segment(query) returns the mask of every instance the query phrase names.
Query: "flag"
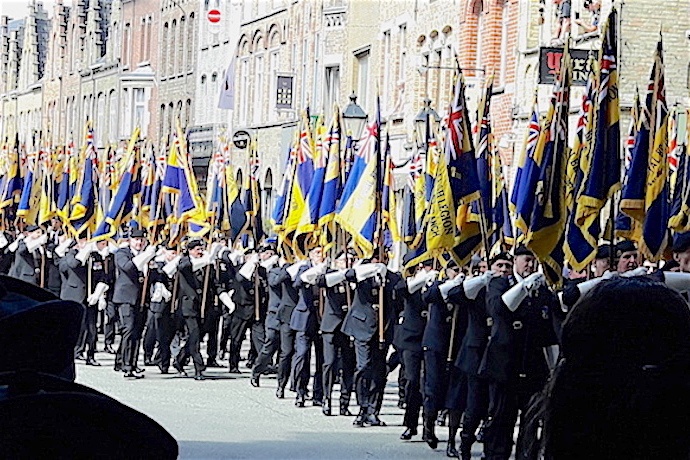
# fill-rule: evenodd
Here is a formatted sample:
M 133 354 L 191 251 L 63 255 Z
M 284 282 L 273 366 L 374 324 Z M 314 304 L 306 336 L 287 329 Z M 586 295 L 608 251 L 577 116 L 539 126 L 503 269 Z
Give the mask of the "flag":
M 280 234 L 284 229 L 284 224 L 286 213 L 289 208 L 289 198 L 291 194 L 291 187 L 294 177 L 296 165 L 296 153 L 295 146 L 293 143 L 289 148 L 282 179 L 276 193 L 276 199 L 271 218 L 274 232 Z
M 307 205 L 307 194 L 313 178 L 314 170 L 313 156 L 314 154 L 314 146 L 309 121 L 308 111 L 304 111 L 302 118 L 301 127 L 296 149 L 296 158 L 295 173 L 290 188 L 290 194 L 287 198 L 286 205 L 286 213 L 281 234 L 279 234 L 279 241 L 284 243 L 292 247 L 294 234 L 298 227 L 299 223 Z
M 504 250 L 504 245 L 513 246 L 515 241 L 512 221 L 510 215 L 507 191 L 500 154 L 494 150 L 493 159 L 493 188 L 492 219 L 493 227 L 489 241 L 490 255 L 494 255 Z
M 342 190 L 342 183 L 341 170 L 343 163 L 341 160 L 341 136 L 340 115 L 339 108 L 335 105 L 333 119 L 328 132 L 327 143 L 326 147 L 328 151 L 321 200 L 319 205 L 318 220 L 318 224 L 320 228 L 320 243 L 326 251 L 329 250 L 335 239 L 335 229 L 332 224 L 334 219 L 337 202 Z
M 27 157 L 27 171 L 20 197 L 16 213 L 17 217 L 23 218 L 27 224 L 37 224 L 39 205 L 41 194 L 42 179 L 41 174 L 41 151 L 37 148 L 33 148 Z
M 393 172 L 394 166 L 392 162 L 390 140 L 388 134 L 386 134 L 386 144 L 385 144 L 383 165 L 384 165 L 382 192 L 382 225 L 384 233 L 384 240 L 389 243 L 397 242 L 401 241 L 400 232 L 398 227 L 396 203 L 395 198 Z M 387 247 L 393 244 L 386 244 Z
M 52 148 L 45 146 L 40 153 L 41 183 L 39 205 L 37 220 L 37 225 L 42 225 L 48 223 L 56 215 L 54 203 L 54 187 L 55 185 L 53 175 L 55 167 Z
M 576 217 L 578 213 L 578 193 L 582 187 L 585 174 L 589 169 L 590 155 L 592 143 L 594 116 L 594 100 L 597 96 L 597 81 L 596 74 L 590 71 L 582 101 L 577 124 L 574 146 L 568 157 L 565 178 L 565 204 L 568 217 L 566 228 L 565 244 L 564 249 L 566 259 L 574 270 L 579 271 L 586 267 L 596 254 L 598 243 L 597 239 L 590 236 L 599 234 L 599 219 L 593 219 L 589 228 L 583 229 L 577 223 Z
M 675 145 L 669 141 L 669 151 L 674 150 L 674 156 L 678 159 L 677 168 L 675 175 L 675 182 L 672 192 L 671 216 L 669 220 L 669 227 L 677 232 L 685 232 L 690 231 L 690 184 L 687 183 L 690 179 L 690 162 L 688 158 L 687 138 L 688 134 L 687 129 L 685 132 L 685 139 L 679 138 L 678 123 L 677 118 L 680 118 L 680 111 L 685 109 L 679 109 L 675 111 L 673 118 L 676 118 Z
M 188 160 L 186 141 L 181 128 L 178 123 L 177 132 L 170 149 L 163 184 L 163 191 L 176 195 L 174 214 L 170 223 L 177 228 L 174 233 L 175 239 L 182 237 L 184 224 L 187 224 L 187 232 L 189 236 L 200 237 L 207 233 L 210 228 L 207 221 L 205 208 L 197 187 L 196 180 Z
M 464 78 L 462 74 L 458 69 L 454 92 L 447 119 L 446 136 L 444 146 L 444 159 L 446 163 L 453 205 L 452 215 L 455 220 L 456 232 L 456 237 L 453 243 L 451 255 L 460 266 L 464 265 L 481 246 L 483 239 L 479 223 L 469 221 L 470 209 L 471 202 L 480 198 L 480 186 L 474 147 L 472 140 L 470 122 L 466 100 Z
M 83 169 L 79 169 L 79 178 L 75 193 L 72 198 L 72 208 L 69 218 L 71 226 L 75 235 L 79 234 L 93 226 L 95 217 L 96 197 L 96 191 L 98 187 L 98 169 L 96 148 L 94 144 L 94 135 L 91 121 L 87 121 L 85 128 L 86 133 L 84 143 L 80 157 L 80 163 Z
M 261 199 L 258 184 L 258 178 L 260 165 L 258 155 L 254 141 L 251 146 L 249 164 L 250 174 L 249 174 L 244 203 L 245 211 L 247 218 L 247 231 L 252 237 L 254 245 L 257 246 L 264 237 L 261 208 Z
M 642 224 L 642 236 L 639 243 L 642 254 L 650 260 L 655 261 L 660 259 L 668 242 L 668 225 L 670 213 L 669 197 L 670 193 L 668 181 L 669 164 L 667 159 L 668 143 L 667 119 L 669 114 L 666 103 L 664 80 L 663 48 L 661 38 L 657 45 L 645 103 L 642 113 L 631 164 L 628 174 L 626 185 L 622 193 L 621 210 Z
M 359 150 L 355 153 L 352 168 L 349 174 L 336 212 L 335 223 L 340 226 L 352 236 L 353 247 L 361 257 L 369 258 L 373 255 L 375 242 L 374 238 L 378 223 L 377 194 L 378 194 L 380 159 L 380 105 L 377 97 L 376 118 L 367 125 L 359 146 Z
M 481 198 L 471 203 L 469 220 L 483 227 L 486 234 L 487 241 L 491 241 L 494 229 L 493 214 L 495 197 L 494 190 L 494 149 L 490 113 L 490 105 L 493 88 L 493 76 L 490 76 L 477 112 L 477 124 L 475 128 L 477 135 L 477 171 Z
M 302 252 L 305 253 L 318 242 L 317 235 L 319 216 L 319 211 L 324 189 L 324 183 L 329 155 L 329 142 L 322 117 L 319 117 L 316 128 L 316 143 L 313 152 L 313 173 L 311 182 L 306 195 L 306 202 L 296 230 L 294 238 L 298 243 L 296 247 Z
M 604 27 L 599 66 L 597 70 L 597 96 L 594 102 L 593 147 L 586 152 L 589 157 L 585 158 L 582 183 L 577 198 L 576 221 L 590 245 L 590 252 L 585 259 L 587 264 L 595 257 L 600 228 L 598 221 L 601 210 L 608 199 L 613 199 L 614 194 L 620 189 L 621 160 L 620 155 L 620 113 L 618 92 L 617 49 L 617 11 L 613 8 Z
M 636 87 L 633 107 L 632 105 L 630 124 L 627 137 L 625 141 L 624 150 L 623 184 L 621 188 L 626 189 L 632 157 L 637 135 L 641 111 L 639 93 Z M 617 211 L 615 225 L 615 237 L 638 241 L 641 237 L 641 228 L 639 222 L 633 219 L 619 209 Z
M 18 134 L 15 137 L 14 145 L 11 150 L 7 144 L 7 155 L 5 165 L 2 176 L 0 180 L 2 185 L 0 197 L 0 209 L 3 209 L 16 203 L 20 196 L 23 188 L 23 178 L 20 155 L 19 139 Z
M 136 144 L 139 140 L 140 128 L 136 127 L 133 132 L 128 143 L 128 147 L 125 155 L 126 161 L 126 168 L 124 172 L 117 182 L 118 186 L 115 193 L 112 197 L 104 217 L 99 223 L 95 231 L 92 236 L 93 240 L 98 241 L 114 237 L 120 225 L 124 222 L 128 212 L 132 210 L 135 196 L 140 191 L 139 172 L 140 161 Z
M 511 197 L 511 204 L 515 214 L 515 222 L 516 226 L 523 234 L 527 234 L 531 221 L 531 216 L 534 204 L 536 186 L 540 173 L 539 166 L 535 161 L 534 157 L 536 148 L 541 134 L 541 126 L 539 120 L 539 111 L 537 103 L 537 97 L 535 93 L 533 108 L 524 144 L 518 164 L 515 180 Z
M 228 110 L 234 109 L 235 86 L 234 82 L 236 66 L 236 52 L 232 58 L 226 71 L 224 80 L 219 97 L 218 108 Z
M 572 65 L 567 44 L 563 54 L 560 74 L 546 119 L 546 123 L 535 149 L 534 158 L 540 172 L 536 188 L 536 195 L 529 228 L 524 243 L 537 257 L 543 265 L 545 275 L 551 284 L 558 286 L 562 283 L 562 272 L 565 255 L 563 251 L 566 217 L 564 180 L 566 169 L 566 159 L 568 155 L 568 122 Z
M 56 205 L 57 209 L 57 214 L 65 226 L 69 223 L 69 217 L 71 209 L 70 205 L 75 192 L 78 179 L 77 154 L 76 154 L 73 142 L 70 142 L 66 148 L 65 157 L 65 164 L 60 182 L 58 188 Z

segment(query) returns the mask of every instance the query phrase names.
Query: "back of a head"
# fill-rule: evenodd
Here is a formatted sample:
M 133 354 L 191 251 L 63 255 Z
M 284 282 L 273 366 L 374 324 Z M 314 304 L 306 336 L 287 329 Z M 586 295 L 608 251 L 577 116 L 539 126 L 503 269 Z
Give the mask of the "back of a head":
M 543 409 L 546 458 L 555 459 L 605 458 L 612 459 L 689 458 L 690 448 L 690 337 L 690 311 L 683 298 L 662 284 L 640 277 L 615 279 L 603 282 L 583 297 L 571 312 L 563 326 L 562 339 L 562 360 L 544 394 Z

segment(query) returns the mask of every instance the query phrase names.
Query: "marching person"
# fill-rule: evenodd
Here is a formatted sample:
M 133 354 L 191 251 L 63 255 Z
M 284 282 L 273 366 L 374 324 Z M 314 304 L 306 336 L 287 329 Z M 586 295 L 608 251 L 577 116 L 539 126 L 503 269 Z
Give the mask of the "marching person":
M 263 348 L 266 341 L 266 335 L 267 333 L 265 324 L 267 316 L 269 291 L 267 270 L 271 268 L 277 263 L 278 257 L 275 253 L 275 247 L 271 244 L 263 244 L 258 247 L 259 261 L 251 280 L 255 288 L 254 313 L 250 322 L 250 340 L 252 344 L 251 350 L 256 350 L 256 356 L 249 356 L 246 365 L 249 368 L 253 368 L 260 352 Z
M 521 413 L 520 430 L 518 437 L 521 441 L 527 436 L 531 437 L 537 434 L 525 431 L 524 418 L 531 398 L 543 388 L 550 371 L 546 356 L 545 349 L 558 343 L 552 321 L 553 310 L 560 309 L 560 304 L 553 292 L 546 287 L 544 275 L 537 272 L 537 259 L 524 245 L 516 248 L 512 275 L 493 278 L 487 288 L 486 309 L 492 320 L 491 334 L 477 375 L 489 381 L 490 404 L 488 418 L 484 428 L 484 453 L 487 460 L 507 460 L 511 454 L 513 442 L 513 433 L 519 412 Z M 523 452 L 518 451 L 515 456 L 523 459 Z
M 232 302 L 228 293 L 222 283 L 216 283 L 212 265 L 214 253 L 204 254 L 204 242 L 200 240 L 190 240 L 187 245 L 186 255 L 181 258 L 177 267 L 178 275 L 178 288 L 176 294 L 176 311 L 184 320 L 184 324 L 187 334 L 187 342 L 181 348 L 174 361 L 173 366 L 180 374 L 186 375 L 183 366 L 188 357 L 191 356 L 195 370 L 194 380 L 205 380 L 202 372 L 206 369 L 200 350 L 200 319 L 203 309 L 209 308 L 213 301 L 214 294 L 218 295 L 220 301 L 227 305 Z M 206 277 L 205 268 L 210 266 L 210 275 Z M 204 294 L 204 289 L 207 278 L 209 283 Z
M 448 456 L 459 457 L 463 460 L 470 460 L 472 444 L 477 440 L 476 433 L 481 421 L 486 419 L 489 402 L 489 393 L 488 382 L 478 376 L 479 367 L 490 336 L 493 320 L 486 310 L 486 288 L 494 277 L 509 277 L 513 270 L 513 256 L 503 251 L 491 258 L 489 271 L 465 280 L 456 279 L 445 283 L 439 289 L 448 301 L 456 305 L 467 319 L 467 327 L 454 363 L 456 369 L 462 373 L 462 379 L 466 381 L 467 389 L 466 395 L 457 394 L 458 399 L 448 398 L 446 402 L 449 410 L 449 437 L 447 449 Z M 461 424 L 460 446 L 459 453 L 455 447 L 455 437 Z M 464 395 L 467 400 L 462 400 Z
M 278 318 L 278 311 L 280 306 L 282 291 L 281 283 L 279 280 L 282 269 L 281 264 L 279 266 L 279 256 L 275 254 L 275 248 L 271 246 L 266 257 L 261 263 L 260 277 L 265 283 L 267 287 L 268 300 L 267 305 L 264 324 L 265 330 L 265 339 L 252 369 L 252 376 L 250 381 L 253 387 L 259 387 L 260 383 L 260 376 L 269 370 L 274 356 L 279 349 L 280 345 L 280 322 Z
M 75 359 L 84 360 L 83 352 L 87 342 L 86 337 L 90 322 L 91 315 L 95 321 L 95 315 L 90 314 L 86 302 L 87 297 L 90 293 L 87 284 L 87 272 L 88 268 L 85 266 L 90 255 L 94 248 L 92 244 L 87 244 L 86 235 L 82 233 L 79 237 L 75 246 L 71 248 L 59 262 L 61 274 L 65 281 L 62 285 L 60 298 L 63 300 L 68 300 L 76 302 L 86 307 L 82 319 L 79 337 L 75 350 Z M 92 359 L 94 353 L 94 347 L 89 347 L 89 354 Z M 90 358 L 86 364 L 94 364 Z
M 142 229 L 133 229 L 131 233 L 129 246 L 121 248 L 115 253 L 115 259 L 116 277 L 113 289 L 113 303 L 118 313 L 122 330 L 122 338 L 116 354 L 115 370 L 125 372 L 124 377 L 137 379 L 142 378 L 136 365 L 138 351 L 139 335 L 144 319 L 140 305 L 143 292 L 144 273 L 150 261 L 154 258 L 156 250 L 154 246 L 147 247 L 146 234 Z
M 322 405 L 323 392 L 322 377 L 323 349 L 318 334 L 319 322 L 318 313 L 320 301 L 320 291 L 316 284 L 316 279 L 325 272 L 326 268 L 321 247 L 315 247 L 309 251 L 309 262 L 301 266 L 294 280 L 293 286 L 298 290 L 299 295 L 297 304 L 292 313 L 289 326 L 295 331 L 295 350 L 292 361 L 292 371 L 297 395 L 295 405 L 299 407 L 304 407 L 310 375 L 311 349 L 313 343 L 315 348 L 316 370 L 313 387 L 313 406 Z
M 414 275 L 400 281 L 394 288 L 399 299 L 403 299 L 404 307 L 398 318 L 398 325 L 395 329 L 394 343 L 397 349 L 402 352 L 406 383 L 405 393 L 406 397 L 406 405 L 403 424 L 406 428 L 400 439 L 409 440 L 416 435 L 419 421 L 419 415 L 423 401 L 420 387 L 421 381 L 421 370 L 423 357 L 422 342 L 428 314 L 427 306 L 422 298 L 422 292 L 427 284 L 433 281 L 438 273 L 433 269 L 433 260 L 429 259 L 422 262 Z M 429 433 L 427 429 L 424 433 L 424 441 Z M 427 422 L 425 418 L 423 427 L 427 428 Z M 431 423 L 435 424 L 435 416 Z
M 452 365 L 467 327 L 467 315 L 452 302 L 446 301 L 440 288 L 447 281 L 462 282 L 464 276 L 460 271 L 455 262 L 451 260 L 445 268 L 445 281 L 434 280 L 431 286 L 423 288 L 422 300 L 428 307 L 428 314 L 422 342 L 424 363 L 423 384 L 423 438 L 433 450 L 439 443 L 435 433 L 435 422 L 440 410 L 449 409 L 451 433 L 452 438 L 456 437 L 453 431 L 458 422 L 463 409 L 467 391 L 466 378 Z M 448 400 L 461 402 L 458 407 L 449 404 Z
M 342 322 L 349 308 L 348 299 L 351 288 L 346 280 L 347 266 L 352 264 L 352 255 L 343 250 L 335 259 L 335 268 L 318 277 L 316 283 L 319 287 L 325 290 L 325 298 L 324 311 L 320 326 L 324 352 L 323 375 L 323 391 L 324 395 L 322 409 L 323 415 L 330 416 L 332 411 L 332 403 L 331 398 L 333 387 L 337 375 L 338 363 L 341 371 L 339 411 L 340 415 L 352 415 L 348 409 L 354 382 L 355 356 L 354 349 L 349 337 L 341 331 Z
M 9 251 L 14 253 L 14 262 L 10 270 L 9 275 L 27 282 L 38 285 L 40 284 L 41 268 L 41 256 L 38 248 L 47 242 L 47 238 L 40 227 L 33 225 L 28 225 L 24 232 L 20 233 L 15 241 L 8 246 Z
M 306 263 L 306 261 L 299 261 L 291 265 L 285 264 L 278 275 L 274 280 L 274 283 L 280 283 L 282 291 L 281 298 L 281 303 L 277 315 L 280 325 L 280 350 L 278 368 L 276 398 L 283 399 L 286 386 L 290 377 L 294 352 L 295 338 L 296 333 L 290 326 L 290 318 L 299 298 L 299 293 L 293 284 L 293 277 L 296 277 L 300 267 Z M 294 389 L 294 379 L 291 383 L 291 389 Z

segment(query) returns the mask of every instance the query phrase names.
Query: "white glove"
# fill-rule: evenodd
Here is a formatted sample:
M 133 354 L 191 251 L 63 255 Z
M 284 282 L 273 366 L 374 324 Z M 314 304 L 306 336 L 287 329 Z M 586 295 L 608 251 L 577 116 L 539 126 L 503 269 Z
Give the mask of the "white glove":
M 24 234 L 20 234 L 8 247 L 8 250 L 13 253 L 17 251 L 19 243 L 25 236 Z
M 162 269 L 165 274 L 170 278 L 172 278 L 175 274 L 177 272 L 178 266 L 182 256 L 178 255 L 164 265 Z
M 326 263 L 321 263 L 310 268 L 303 272 L 300 276 L 301 280 L 306 283 L 312 285 L 316 284 L 316 280 L 318 276 L 324 274 L 327 268 Z
M 221 250 L 225 247 L 222 243 L 214 242 L 211 246 L 211 251 L 210 249 L 211 257 L 214 261 L 215 260 L 220 258 Z
M 93 293 L 88 296 L 87 301 L 88 305 L 92 306 L 97 304 L 101 298 L 105 299 L 105 293 L 109 290 L 109 286 L 103 282 L 99 282 L 95 287 Z
M 237 265 L 242 259 L 244 254 L 240 251 L 232 251 L 229 256 L 229 259 L 233 265 Z
M 109 253 L 112 254 L 116 253 L 120 248 L 121 247 L 112 242 L 109 242 L 107 248 Z
M 29 252 L 34 252 L 39 247 L 43 245 L 47 242 L 47 235 L 43 233 L 40 237 L 33 239 L 26 239 L 26 245 Z
M 407 285 L 409 293 L 415 293 L 425 285 L 427 280 L 427 274 L 426 270 L 422 270 L 413 276 L 407 279 Z
M 219 300 L 224 304 L 224 306 L 228 308 L 230 315 L 234 312 L 236 307 L 233 301 L 232 302 L 231 293 L 234 291 L 230 291 L 230 293 L 226 292 L 222 292 L 219 296 Z
M 172 292 L 170 292 L 164 284 L 160 283 L 162 286 L 162 294 L 163 300 L 167 302 L 171 300 L 172 296 Z
M 490 270 L 489 270 L 479 276 L 469 279 L 463 283 L 463 289 L 466 297 L 471 300 L 474 300 L 482 289 L 488 286 L 492 279 L 501 275 Z
M 132 259 L 133 263 L 140 272 L 144 272 L 148 267 L 148 263 L 154 258 L 156 251 L 156 247 L 152 245 L 149 246 L 143 251 Z
M 107 302 L 105 296 L 103 296 L 99 298 L 98 303 L 98 311 L 103 311 L 105 310 L 107 306 Z M 107 321 L 107 314 L 106 316 L 106 323 Z
M 72 244 L 73 240 L 72 238 L 67 238 L 58 245 L 54 250 L 55 254 L 62 258 L 63 257 L 64 257 L 71 244 Z
M 450 291 L 454 288 L 462 284 L 466 276 L 462 273 L 459 273 L 456 277 L 443 283 L 439 286 L 439 290 L 444 300 L 447 300 Z
M 163 284 L 159 282 L 156 282 L 151 288 L 151 296 L 150 300 L 151 302 L 155 302 L 157 303 L 162 301 L 163 297 L 163 291 L 162 293 Z
M 690 290 L 690 273 L 674 272 L 663 272 L 664 281 L 667 287 L 678 292 L 685 292 Z
M 346 274 L 347 270 L 338 270 L 338 271 L 325 274 L 325 278 L 326 286 L 330 288 L 340 283 L 346 279 Z
M 201 257 L 197 258 L 189 258 L 191 259 L 192 269 L 193 271 L 197 271 L 204 268 L 212 263 L 211 254 L 206 254 Z
M 625 272 L 620 274 L 621 277 L 628 277 L 643 276 L 648 274 L 649 272 L 648 268 L 643 266 L 641 266 L 633 270 Z
M 546 280 L 544 274 L 540 273 L 533 273 L 523 280 L 525 288 L 531 293 L 536 291 L 541 286 L 545 285 Z
M 269 270 L 275 266 L 279 259 L 279 255 L 273 255 L 268 259 L 261 262 L 260 263 L 260 264 L 264 269 Z
M 379 269 L 377 266 L 379 264 L 369 263 L 361 264 L 353 268 L 356 275 L 357 281 L 362 281 L 366 279 L 370 278 L 374 276 L 378 273 Z
M 386 274 L 388 269 L 386 265 L 382 263 L 377 263 L 373 265 L 377 266 L 376 267 L 376 274 L 381 275 L 379 276 L 384 277 Z
M 163 245 L 159 246 L 155 254 L 156 259 L 157 258 L 165 255 L 166 251 L 164 247 L 162 246 Z
M 257 265 L 257 263 L 251 260 L 246 262 L 245 262 L 238 272 L 241 276 L 250 281 L 256 269 Z
M 287 268 L 287 272 L 290 276 L 293 281 L 295 280 L 298 273 L 301 267 L 307 264 L 307 260 L 302 260 L 293 264 L 289 267 Z
M 93 243 L 87 243 L 83 248 L 79 250 L 75 257 L 82 265 L 85 265 L 90 255 L 95 249 L 95 244 Z
M 523 282 L 518 283 L 503 294 L 501 297 L 503 301 L 511 312 L 514 312 L 518 308 L 521 303 L 529 294 L 529 290 L 525 285 L 525 280 L 521 281 Z
M 5 236 L 4 232 L 0 231 L 0 250 L 4 249 L 9 243 L 6 237 Z

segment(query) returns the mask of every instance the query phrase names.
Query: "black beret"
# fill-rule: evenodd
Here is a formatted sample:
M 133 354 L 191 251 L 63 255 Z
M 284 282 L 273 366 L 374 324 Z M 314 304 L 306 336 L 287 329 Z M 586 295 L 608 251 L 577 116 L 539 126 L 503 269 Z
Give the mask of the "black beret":
M 146 236 L 147 235 L 145 230 L 141 229 L 132 229 L 130 233 L 130 237 L 133 238 L 145 238 Z
M 492 265 L 497 261 L 500 260 L 505 260 L 511 262 L 513 261 L 513 256 L 510 254 L 506 252 L 502 252 L 495 255 L 490 259 L 489 264 Z M 531 252 L 526 253 L 531 255 Z
M 672 250 L 675 253 L 681 253 L 687 251 L 690 247 L 690 232 L 683 232 L 681 233 L 676 233 L 674 236 Z
M 595 259 L 609 259 L 611 256 L 611 245 L 609 244 L 603 244 L 598 246 L 597 251 L 595 257 Z
M 620 258 L 623 253 L 627 252 L 638 251 L 633 241 L 627 240 L 623 240 L 616 244 L 615 251 L 616 249 L 615 257 Z
M 258 248 L 258 252 L 261 253 L 265 252 L 270 251 L 276 252 L 276 249 L 275 245 L 271 244 L 269 244 L 263 243 L 265 244 L 261 244 Z
M 40 227 L 36 225 L 28 225 L 25 230 L 30 233 L 40 229 Z
M 202 240 L 198 239 L 194 239 L 194 240 L 189 241 L 187 245 L 187 249 L 190 250 L 194 249 L 198 247 L 202 247 L 204 246 L 204 242 Z
M 520 245 L 515 248 L 514 252 L 514 256 L 525 255 L 529 255 L 534 256 L 533 252 L 530 250 L 524 245 Z

